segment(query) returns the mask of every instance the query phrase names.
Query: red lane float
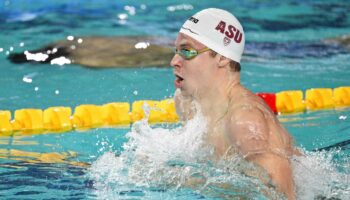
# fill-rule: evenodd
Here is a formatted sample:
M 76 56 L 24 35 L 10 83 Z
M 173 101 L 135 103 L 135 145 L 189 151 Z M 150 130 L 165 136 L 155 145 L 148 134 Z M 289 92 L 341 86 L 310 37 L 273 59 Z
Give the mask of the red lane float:
M 276 95 L 272 93 L 257 93 L 258 96 L 261 97 L 274 113 L 277 114 L 276 101 Z
M 75 107 L 73 116 L 71 107 L 51 107 L 44 110 L 29 108 L 16 110 L 11 121 L 11 112 L 7 110 L 0 110 L 0 136 L 12 134 L 12 132 L 31 133 L 54 132 L 61 132 L 68 131 L 73 129 L 78 130 L 108 126 L 127 126 L 136 121 L 144 118 L 143 104 L 147 104 L 150 108 L 148 121 L 151 123 L 170 123 L 179 121 L 176 112 L 174 102 L 171 98 L 160 101 L 148 100 L 136 101 L 132 103 L 132 110 L 129 102 L 115 102 L 102 105 L 80 105 Z M 316 88 L 306 90 L 304 99 L 304 94 L 302 90 L 284 91 L 276 93 L 257 93 L 258 96 L 262 98 L 275 114 L 283 114 L 294 113 L 324 109 L 334 109 L 350 107 L 350 86 L 345 87 L 339 87 L 334 89 L 326 88 Z

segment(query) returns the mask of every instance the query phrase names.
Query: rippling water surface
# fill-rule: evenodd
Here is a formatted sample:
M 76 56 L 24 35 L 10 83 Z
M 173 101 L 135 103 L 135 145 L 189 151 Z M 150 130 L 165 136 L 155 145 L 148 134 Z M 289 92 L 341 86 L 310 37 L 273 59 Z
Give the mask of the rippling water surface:
M 316 87 L 332 88 L 350 85 L 350 51 L 343 46 L 324 42 L 325 39 L 350 34 L 350 3 L 346 1 L 253 1 L 116 1 L 98 0 L 82 1 L 52 0 L 48 1 L 2 0 L 0 6 L 0 110 L 15 110 L 29 107 L 44 109 L 51 106 L 65 106 L 74 107 L 81 104 L 97 104 L 148 99 L 160 100 L 172 96 L 174 91 L 172 68 L 128 68 L 95 70 L 72 64 L 64 66 L 32 63 L 12 64 L 7 59 L 8 54 L 38 48 L 46 44 L 72 36 L 76 38 L 87 36 L 141 36 L 152 35 L 175 39 L 178 30 L 186 18 L 197 11 L 209 7 L 224 8 L 234 13 L 245 28 L 247 44 L 242 63 L 242 83 L 255 92 L 278 92 L 284 90 L 304 90 Z M 202 146 L 201 137 L 205 132 L 204 119 L 198 116 L 184 127 L 177 125 L 164 125 L 154 127 L 142 122 L 123 128 L 104 128 L 78 132 L 25 135 L 17 134 L 0 136 L 0 199 L 50 199 L 54 198 L 71 199 L 221 199 L 237 197 L 245 197 L 249 199 L 268 199 L 276 194 L 246 172 L 255 167 L 246 163 L 240 168 L 240 158 L 234 158 L 222 163 L 211 163 L 205 158 L 211 155 L 210 147 Z M 279 116 L 279 118 L 294 137 L 297 145 L 304 149 L 306 156 L 293 160 L 298 199 L 331 198 L 350 199 L 350 189 L 349 142 L 350 138 L 349 109 L 338 109 Z M 186 179 L 198 180 L 196 184 L 186 185 Z M 315 149 L 325 149 L 320 152 Z

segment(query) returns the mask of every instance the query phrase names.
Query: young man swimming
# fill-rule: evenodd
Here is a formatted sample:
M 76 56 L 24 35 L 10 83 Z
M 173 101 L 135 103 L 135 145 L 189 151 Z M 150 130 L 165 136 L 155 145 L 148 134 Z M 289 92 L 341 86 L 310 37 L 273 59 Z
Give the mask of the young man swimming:
M 182 120 L 190 119 L 194 112 L 190 105 L 194 101 L 199 104 L 202 114 L 206 117 L 208 125 L 207 142 L 212 145 L 218 158 L 226 156 L 228 152 L 237 152 L 247 160 L 254 163 L 264 169 L 277 189 L 286 195 L 287 199 L 295 199 L 294 185 L 290 157 L 295 153 L 291 137 L 262 99 L 243 87 L 240 83 L 240 62 L 245 42 L 245 36 L 242 26 L 234 16 L 225 10 L 210 8 L 201 11 L 189 18 L 182 26 L 175 42 L 176 52 L 171 62 L 176 77 L 175 84 L 177 90 L 175 94 L 175 102 L 178 114 Z

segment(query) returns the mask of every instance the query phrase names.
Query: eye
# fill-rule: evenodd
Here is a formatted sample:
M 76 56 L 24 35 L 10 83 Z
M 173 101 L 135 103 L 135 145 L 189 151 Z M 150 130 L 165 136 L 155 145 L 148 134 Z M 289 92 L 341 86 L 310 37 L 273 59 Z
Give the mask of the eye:
M 185 54 L 189 54 L 194 50 L 185 48 L 180 49 L 174 48 L 174 53 Z
M 197 55 L 197 51 L 193 49 L 190 49 L 184 48 L 180 50 L 181 54 L 187 57 L 188 58 L 192 57 Z

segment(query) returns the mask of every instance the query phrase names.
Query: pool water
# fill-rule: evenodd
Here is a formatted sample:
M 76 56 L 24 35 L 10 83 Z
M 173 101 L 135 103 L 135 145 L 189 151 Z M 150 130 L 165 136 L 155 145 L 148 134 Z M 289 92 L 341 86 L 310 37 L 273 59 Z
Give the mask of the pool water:
M 54 0 L 46 1 L 5 0 L 0 2 L 0 109 L 13 111 L 23 108 L 36 108 L 43 109 L 53 106 L 66 106 L 73 107 L 83 104 L 102 104 L 112 102 L 132 102 L 145 99 L 160 100 L 171 97 L 174 92 L 172 68 L 145 68 L 91 69 L 72 64 L 63 66 L 31 63 L 13 64 L 7 60 L 7 54 L 38 48 L 46 44 L 72 36 L 78 37 L 99 35 L 106 36 L 154 35 L 175 39 L 178 30 L 186 18 L 197 11 L 209 7 L 224 8 L 234 13 L 244 26 L 246 34 L 246 51 L 243 57 L 241 77 L 243 85 L 255 92 L 277 92 L 285 90 L 303 90 L 320 87 L 331 88 L 350 85 L 350 51 L 340 46 L 323 43 L 324 39 L 350 33 L 350 3 L 346 1 L 258 1 L 254 0 L 244 1 L 117 1 L 97 0 L 83 1 Z M 203 156 L 211 153 L 199 147 L 201 134 L 205 132 L 202 119 L 198 116 L 184 128 L 178 125 L 161 125 L 149 127 L 147 123 L 141 122 L 131 127 L 117 128 L 101 128 L 84 131 L 27 135 L 18 133 L 0 137 L 0 199 L 216 199 L 242 197 L 249 199 L 270 199 L 260 193 L 267 189 L 257 180 L 243 176 L 236 167 L 237 160 L 233 159 L 215 167 L 205 162 Z M 320 196 L 329 198 L 350 199 L 350 109 L 335 109 L 279 116 L 279 118 L 294 138 L 296 145 L 304 149 L 306 157 L 294 159 L 298 199 L 314 199 Z M 183 180 L 192 176 L 208 178 L 209 182 L 191 187 L 182 186 Z M 229 185 L 227 189 L 216 186 L 222 183 Z M 146 156 L 150 158 L 147 162 L 141 157 Z M 232 166 L 227 171 L 224 166 Z M 325 148 L 322 152 L 315 150 Z

